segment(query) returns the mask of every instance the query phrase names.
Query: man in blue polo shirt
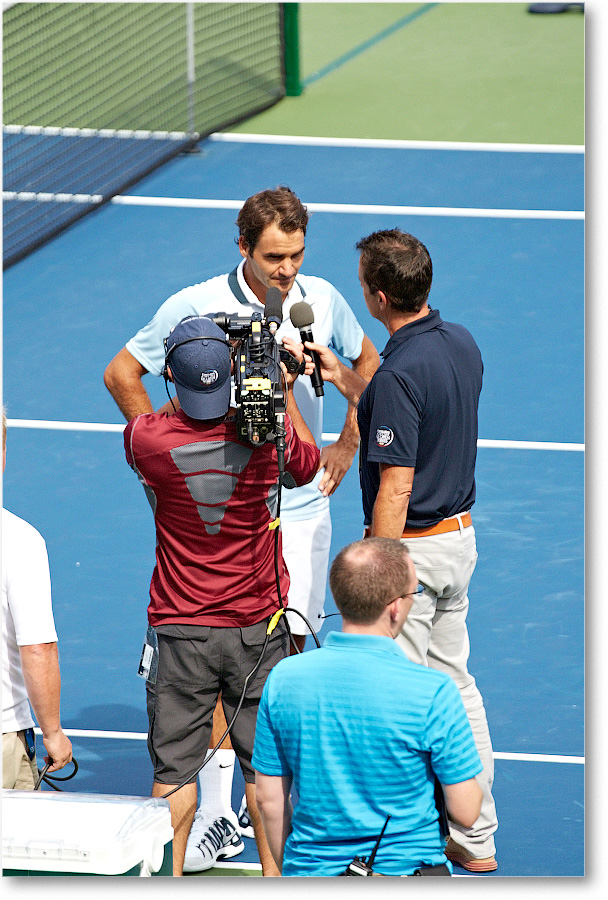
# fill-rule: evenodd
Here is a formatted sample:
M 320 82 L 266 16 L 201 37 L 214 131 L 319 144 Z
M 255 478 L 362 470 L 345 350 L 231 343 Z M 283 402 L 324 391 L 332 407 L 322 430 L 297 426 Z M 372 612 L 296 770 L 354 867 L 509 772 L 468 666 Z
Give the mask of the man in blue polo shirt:
M 372 871 L 382 875 L 410 875 L 430 867 L 444 867 L 419 874 L 449 874 L 434 793 L 436 776 L 441 783 L 450 817 L 466 826 L 472 824 L 480 811 L 481 791 L 475 779 L 482 768 L 463 705 L 453 680 L 445 674 L 410 662 L 395 641 L 417 593 L 417 577 L 410 555 L 403 543 L 379 537 L 353 543 L 338 554 L 330 571 L 330 588 L 343 618 L 342 633 L 330 632 L 322 649 L 283 660 L 269 673 L 257 718 L 253 765 L 256 770 L 256 796 L 271 851 L 284 876 L 334 876 L 343 874 L 355 857 L 368 859 L 386 822 L 375 856 Z M 292 782 L 298 797 L 293 814 L 289 798 Z
M 356 244 L 360 252 L 359 276 L 369 313 L 384 324 L 390 335 L 381 364 L 369 384 L 342 365 L 328 349 L 309 344 L 321 354 L 323 379 L 333 382 L 357 409 L 361 441 L 361 479 L 366 530 L 370 535 L 400 539 L 408 546 L 423 588 L 397 640 L 412 661 L 449 673 L 458 685 L 484 768 L 480 781 L 484 793 L 480 817 L 470 829 L 451 821 L 447 857 L 473 873 L 496 870 L 494 834 L 498 825 L 492 791 L 494 770 L 492 746 L 482 697 L 468 669 L 469 641 L 467 628 L 468 588 L 477 558 L 475 534 L 470 512 L 475 499 L 475 468 L 478 426 L 477 415 L 483 370 L 481 355 L 472 335 L 461 325 L 446 322 L 427 304 L 432 280 L 432 263 L 427 249 L 418 239 L 397 229 L 374 232 Z

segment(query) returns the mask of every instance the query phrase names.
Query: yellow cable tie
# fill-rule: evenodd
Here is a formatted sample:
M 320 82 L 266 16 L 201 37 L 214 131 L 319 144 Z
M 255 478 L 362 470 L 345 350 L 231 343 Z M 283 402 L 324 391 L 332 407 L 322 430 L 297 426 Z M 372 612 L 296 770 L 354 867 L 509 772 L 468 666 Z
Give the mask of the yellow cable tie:
M 278 517 L 269 524 L 268 529 L 269 530 L 274 530 L 278 527 L 280 526 L 280 517 Z
M 272 617 L 269 623 L 267 630 L 267 635 L 270 635 L 273 631 L 278 623 L 280 618 L 284 613 L 286 609 L 282 608 L 276 612 Z

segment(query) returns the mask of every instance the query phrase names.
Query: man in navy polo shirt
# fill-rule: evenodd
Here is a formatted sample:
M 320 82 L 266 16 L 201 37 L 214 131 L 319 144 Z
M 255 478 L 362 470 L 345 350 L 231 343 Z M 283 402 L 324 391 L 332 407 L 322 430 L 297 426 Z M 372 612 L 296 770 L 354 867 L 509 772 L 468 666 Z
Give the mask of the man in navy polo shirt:
M 483 371 L 481 355 L 472 335 L 462 326 L 442 321 L 439 312 L 427 305 L 432 279 L 432 264 L 427 248 L 413 236 L 396 229 L 375 232 L 357 243 L 360 253 L 359 276 L 369 313 L 384 324 L 391 336 L 382 354 L 383 362 L 368 385 L 357 374 L 346 369 L 326 348 L 307 343 L 321 355 L 324 380 L 332 381 L 357 409 L 361 440 L 361 479 L 367 535 L 400 539 L 408 546 L 423 588 L 397 639 L 411 660 L 451 674 L 459 688 L 484 768 L 479 780 L 484 793 L 480 816 L 471 829 L 451 822 L 446 856 L 472 872 L 496 870 L 494 835 L 498 824 L 491 791 L 494 773 L 492 748 L 483 701 L 468 668 L 469 642 L 466 620 L 468 608 L 468 588 L 477 558 L 475 532 L 469 511 L 475 500 L 475 468 L 478 427 L 477 414 Z

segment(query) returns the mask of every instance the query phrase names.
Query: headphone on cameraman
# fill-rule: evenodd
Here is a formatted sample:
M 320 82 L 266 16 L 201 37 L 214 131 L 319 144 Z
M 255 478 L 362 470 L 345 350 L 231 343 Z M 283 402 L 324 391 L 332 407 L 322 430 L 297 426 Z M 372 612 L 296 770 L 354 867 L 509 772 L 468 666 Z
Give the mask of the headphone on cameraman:
M 209 336 L 201 335 L 188 338 L 174 344 L 169 349 L 167 346 L 169 337 L 163 339 L 165 354 L 165 361 L 160 373 L 163 378 L 167 381 L 169 380 L 168 367 L 169 359 L 172 353 L 178 348 L 188 343 L 196 341 L 215 341 L 224 344 L 229 348 L 232 359 L 234 349 L 232 345 L 228 340 Z

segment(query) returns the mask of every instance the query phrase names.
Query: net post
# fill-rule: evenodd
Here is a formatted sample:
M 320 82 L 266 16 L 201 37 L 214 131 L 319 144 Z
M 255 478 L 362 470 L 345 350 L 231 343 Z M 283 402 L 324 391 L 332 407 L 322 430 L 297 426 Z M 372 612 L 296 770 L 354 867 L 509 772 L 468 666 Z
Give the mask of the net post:
M 300 80 L 299 45 L 299 27 L 298 23 L 299 11 L 299 4 L 295 2 L 282 3 L 283 9 L 284 43 L 284 63 L 286 96 L 300 96 L 302 92 L 302 86 Z
M 187 113 L 188 131 L 192 136 L 195 131 L 194 101 L 195 71 L 195 52 L 194 29 L 194 4 L 191 2 L 186 2 L 186 31 L 187 53 Z
M 197 142 L 199 136 L 196 132 L 195 119 L 195 85 L 196 81 L 195 52 L 194 2 L 186 2 L 186 52 L 187 74 L 187 124 L 188 132 L 193 141 L 190 147 L 184 152 L 191 153 L 200 153 Z

